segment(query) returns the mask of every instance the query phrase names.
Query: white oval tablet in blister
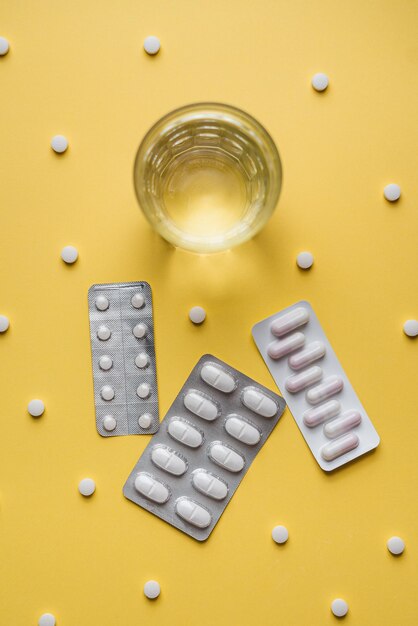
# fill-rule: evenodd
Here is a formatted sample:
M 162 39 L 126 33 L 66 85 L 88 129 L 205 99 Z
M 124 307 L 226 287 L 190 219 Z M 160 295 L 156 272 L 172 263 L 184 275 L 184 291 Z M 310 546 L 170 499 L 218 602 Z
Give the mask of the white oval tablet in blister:
M 309 320 L 309 314 L 308 310 L 302 307 L 298 307 L 276 318 L 271 324 L 270 329 L 273 335 L 280 337 L 301 326 L 306 324 Z
M 245 406 L 257 414 L 267 418 L 270 418 L 277 414 L 278 408 L 275 401 L 259 390 L 252 387 L 245 387 L 241 395 L 241 401 Z
M 299 370 L 321 358 L 325 355 L 326 349 L 324 344 L 320 341 L 314 341 L 309 344 L 301 351 L 291 356 L 288 361 L 290 367 L 294 370 Z
M 184 497 L 177 500 L 175 507 L 176 512 L 179 516 L 191 524 L 199 528 L 206 528 L 211 522 L 211 515 L 209 511 L 189 498 Z
M 285 382 L 285 386 L 287 390 L 291 393 L 296 393 L 308 387 L 321 379 L 323 373 L 321 368 L 317 366 L 314 366 L 298 374 L 293 375 L 287 378 Z
M 344 385 L 344 381 L 341 377 L 336 375 L 333 375 L 328 377 L 320 384 L 307 391 L 306 396 L 307 401 L 311 404 L 315 405 L 332 396 L 342 391 Z
M 261 440 L 261 433 L 255 426 L 250 424 L 239 416 L 240 415 L 232 414 L 227 417 L 225 424 L 225 429 L 228 433 L 230 435 L 236 439 L 248 445 L 255 445 Z
M 202 493 L 216 500 L 221 500 L 225 498 L 228 492 L 228 487 L 225 482 L 204 469 L 197 469 L 192 474 L 192 483 L 195 488 Z
M 356 448 L 359 444 L 359 440 L 358 436 L 353 433 L 349 433 L 325 445 L 321 450 L 321 456 L 327 461 L 331 461 L 348 452 Z
M 140 472 L 135 479 L 134 485 L 136 490 L 148 499 L 160 504 L 164 503 L 170 498 L 170 493 L 168 489 L 165 485 L 148 474 L 144 472 Z
M 211 363 L 206 363 L 201 370 L 201 377 L 206 383 L 220 391 L 227 393 L 232 392 L 236 387 L 236 381 L 232 376 L 220 367 Z
M 298 349 L 304 345 L 305 341 L 305 337 L 303 333 L 297 332 L 292 335 L 284 339 L 274 341 L 269 344 L 267 348 L 267 353 L 269 357 L 275 360 L 279 359 L 288 354 Z
M 209 446 L 208 453 L 210 459 L 222 467 L 234 473 L 241 471 L 243 469 L 245 462 L 243 457 L 228 446 L 220 442 L 214 442 Z
M 312 409 L 307 410 L 303 415 L 303 420 L 305 425 L 311 428 L 315 427 L 328 419 L 337 415 L 341 411 L 341 406 L 339 402 L 335 400 L 332 400 Z
M 219 408 L 214 402 L 202 394 L 194 390 L 190 390 L 184 397 L 184 404 L 186 408 L 196 415 L 208 421 L 212 421 L 218 417 L 219 413 Z
M 339 436 L 360 425 L 362 418 L 360 412 L 356 410 L 348 410 L 339 417 L 331 421 L 324 425 L 324 434 L 329 438 L 334 438 Z
M 183 419 L 174 417 L 170 422 L 168 426 L 168 432 L 174 439 L 192 448 L 197 448 L 203 443 L 203 435 L 195 428 L 190 424 L 184 421 Z
M 162 445 L 157 445 L 153 447 L 151 454 L 151 458 L 154 464 L 171 474 L 178 476 L 184 474 L 187 469 L 187 463 L 174 450 Z

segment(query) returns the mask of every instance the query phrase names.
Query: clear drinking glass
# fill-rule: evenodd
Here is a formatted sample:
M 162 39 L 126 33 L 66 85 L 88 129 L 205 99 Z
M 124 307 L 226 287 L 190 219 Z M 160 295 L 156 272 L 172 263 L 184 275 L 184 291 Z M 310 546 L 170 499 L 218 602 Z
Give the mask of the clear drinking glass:
M 274 211 L 280 193 L 282 178 L 281 160 L 273 140 L 263 126 L 247 113 L 225 104 L 199 103 L 180 108 L 164 116 L 149 130 L 139 147 L 134 166 L 134 185 L 140 206 L 149 222 L 160 235 L 175 246 L 196 252 L 205 253 L 226 250 L 251 238 L 264 226 Z

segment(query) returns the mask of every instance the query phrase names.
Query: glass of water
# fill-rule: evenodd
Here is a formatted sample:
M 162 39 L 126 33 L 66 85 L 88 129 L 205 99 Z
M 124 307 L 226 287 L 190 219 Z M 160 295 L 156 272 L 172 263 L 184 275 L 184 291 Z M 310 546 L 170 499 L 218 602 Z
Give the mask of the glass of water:
M 272 214 L 278 201 L 282 180 L 281 160 L 273 140 L 261 124 L 245 112 L 225 104 L 199 103 L 180 108 L 164 116 L 149 130 L 139 147 L 134 166 L 134 184 L 140 207 L 155 230 L 174 246 L 200 253 L 207 253 L 226 250 L 251 238 L 264 226 Z

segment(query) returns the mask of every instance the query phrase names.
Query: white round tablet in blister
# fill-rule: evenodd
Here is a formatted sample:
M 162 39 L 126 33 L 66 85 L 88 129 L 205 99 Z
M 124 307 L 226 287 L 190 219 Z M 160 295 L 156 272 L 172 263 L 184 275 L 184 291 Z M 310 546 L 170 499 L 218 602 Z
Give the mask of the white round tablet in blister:
M 149 428 L 152 422 L 152 415 L 148 413 L 145 413 L 138 418 L 138 424 L 141 428 L 145 429 Z
M 34 399 L 29 402 L 29 403 L 27 408 L 30 415 L 34 417 L 38 417 L 42 415 L 44 413 L 45 409 L 45 405 L 43 401 L 39 399 Z
M 416 337 L 418 334 L 418 320 L 411 319 L 404 322 L 403 329 L 405 334 L 410 337 Z
M 103 429 L 109 432 L 115 430 L 117 423 L 115 418 L 111 415 L 106 415 L 103 419 Z
M 6 332 L 9 327 L 9 320 L 6 316 L 2 315 L 0 315 L 0 333 Z
M 95 482 L 93 479 L 89 478 L 85 478 L 80 481 L 78 488 L 80 493 L 80 494 L 86 497 L 88 497 L 92 495 L 95 491 L 96 487 Z
M 104 311 L 108 309 L 109 307 L 109 300 L 103 295 L 98 295 L 95 300 L 95 304 L 96 308 L 100 311 Z
M 68 141 L 66 137 L 62 135 L 55 135 L 51 140 L 51 146 L 54 151 L 59 154 L 63 153 L 67 150 L 68 146 Z
M 97 331 L 97 336 L 100 340 L 105 341 L 109 339 L 111 335 L 111 332 L 109 328 L 105 325 L 100 325 Z
M 279 544 L 281 544 L 285 543 L 288 539 L 289 535 L 288 531 L 286 527 L 281 525 L 280 525 L 273 527 L 272 533 L 272 537 L 275 542 Z
M 38 621 L 38 626 L 55 626 L 56 622 L 55 616 L 53 614 L 49 613 L 43 613 L 45 614 L 41 615 Z
M 7 39 L 3 37 L 0 37 L 0 56 L 3 56 L 7 54 L 9 50 L 9 43 Z
M 103 400 L 109 401 L 113 399 L 115 395 L 114 389 L 110 385 L 106 385 L 101 388 L 100 393 L 101 396 Z
M 393 202 L 397 201 L 400 197 L 401 193 L 401 189 L 399 185 L 394 183 L 393 183 L 386 185 L 384 189 L 384 196 L 389 202 Z
M 145 301 L 144 297 L 142 293 L 137 293 L 133 295 L 131 299 L 131 303 L 134 308 L 139 309 L 143 307 L 145 303 Z
M 158 597 L 160 594 L 161 589 L 159 584 L 158 582 L 153 580 L 150 580 L 145 583 L 144 588 L 144 593 L 146 597 L 150 599 L 154 599 Z
M 135 359 L 135 366 L 141 369 L 145 368 L 149 363 L 149 359 L 147 353 L 143 352 L 137 355 Z
M 314 259 L 312 253 L 307 251 L 303 251 L 297 255 L 297 264 L 299 268 L 304 269 L 308 269 L 313 265 Z
M 139 398 L 143 399 L 147 398 L 150 394 L 150 385 L 147 383 L 141 383 L 137 388 L 136 392 Z
M 146 325 L 143 323 L 138 323 L 133 329 L 133 333 L 136 338 L 140 339 L 144 338 L 146 334 L 148 329 Z
M 63 248 L 61 252 L 61 257 L 63 261 L 67 264 L 74 264 L 78 257 L 78 251 L 74 246 L 70 245 L 68 245 Z
M 101 370 L 107 371 L 112 368 L 113 364 L 111 357 L 107 355 L 104 355 L 100 357 L 99 362 L 99 366 Z
M 329 84 L 329 80 L 327 75 L 323 73 L 316 73 L 312 78 L 312 85 L 315 90 L 319 92 L 323 91 L 327 88 Z
M 157 36 L 149 36 L 145 38 L 144 43 L 144 49 L 148 55 L 153 55 L 157 54 L 160 49 L 161 46 L 160 41 Z
M 191 321 L 195 324 L 200 324 L 204 321 L 206 317 L 206 313 L 203 307 L 199 306 L 195 306 L 190 309 L 189 313 L 189 317 Z
M 337 617 L 343 617 L 347 614 L 348 610 L 348 605 L 343 599 L 337 598 L 339 599 L 334 599 L 331 605 L 331 610 L 333 614 Z
M 405 548 L 405 543 L 401 538 L 397 536 L 392 536 L 387 542 L 387 547 L 390 552 L 394 555 L 398 555 L 402 554 Z

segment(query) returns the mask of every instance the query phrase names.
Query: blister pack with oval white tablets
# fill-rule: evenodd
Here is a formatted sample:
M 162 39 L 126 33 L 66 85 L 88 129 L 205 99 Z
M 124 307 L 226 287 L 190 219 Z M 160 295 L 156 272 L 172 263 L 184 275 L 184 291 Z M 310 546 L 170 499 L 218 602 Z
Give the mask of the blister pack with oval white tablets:
M 326 471 L 333 470 L 377 447 L 380 441 L 379 436 L 339 362 L 310 304 L 305 301 L 301 301 L 258 323 L 252 329 L 253 338 L 277 385 L 283 394 L 296 422 L 319 465 Z
M 152 299 L 150 284 L 142 282 L 99 284 L 90 286 L 88 297 L 96 421 L 97 430 L 103 437 L 136 434 L 153 434 L 159 429 L 159 418 Z
M 163 420 L 159 432 L 153 437 L 132 471 L 122 491 L 126 497 L 199 541 L 207 539 L 255 457 L 264 444 L 283 412 L 286 404 L 282 398 L 212 355 L 204 355 L 195 366 Z

